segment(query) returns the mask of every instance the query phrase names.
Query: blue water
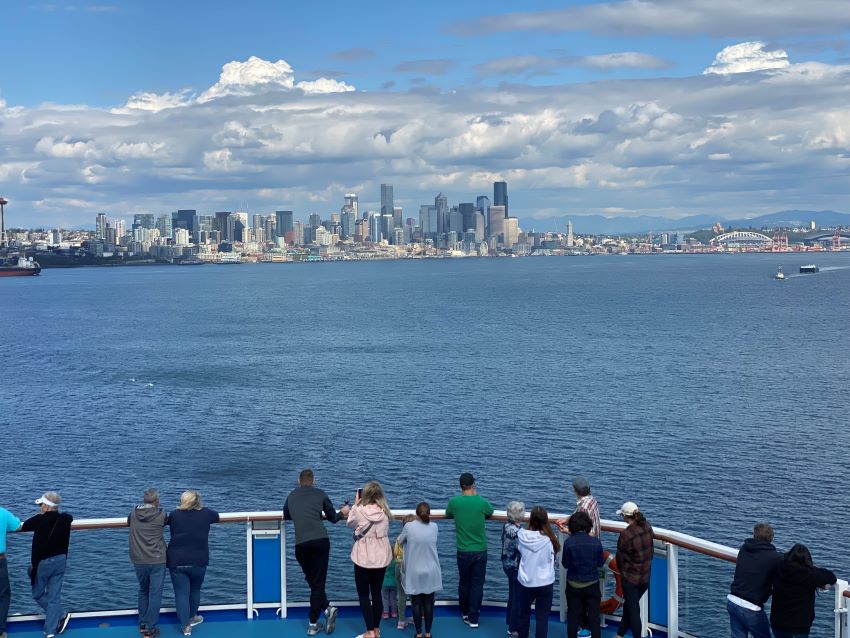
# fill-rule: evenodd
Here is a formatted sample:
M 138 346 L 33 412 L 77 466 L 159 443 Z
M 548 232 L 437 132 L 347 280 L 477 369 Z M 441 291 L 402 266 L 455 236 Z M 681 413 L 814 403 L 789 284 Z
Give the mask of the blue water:
M 199 488 L 207 505 L 221 511 L 278 509 L 302 467 L 313 466 L 321 485 L 338 504 L 369 478 L 383 482 L 392 507 L 410 507 L 422 499 L 442 508 L 463 470 L 477 475 L 480 491 L 500 508 L 514 498 L 560 511 L 571 509 L 570 478 L 578 472 L 588 477 L 608 519 L 625 499 L 637 501 L 653 523 L 737 546 L 761 519 L 774 523 L 780 549 L 799 541 L 810 545 L 816 562 L 850 577 L 843 526 L 850 503 L 847 487 L 847 391 L 850 368 L 845 332 L 850 304 L 850 254 L 817 255 L 822 272 L 778 282 L 771 278 L 780 260 L 788 274 L 810 258 L 766 255 L 487 259 L 185 267 L 95 268 L 45 271 L 40 278 L 0 279 L 0 330 L 5 374 L 0 393 L 5 479 L 0 486 L 0 503 L 24 516 L 35 512 L 32 500 L 46 489 L 60 489 L 67 508 L 79 518 L 124 515 L 147 485 L 157 485 L 171 508 L 184 488 Z M 126 556 L 126 534 L 117 532 L 75 534 L 67 591 L 73 605 L 118 607 L 133 604 L 133 582 Z M 682 578 L 683 629 L 719 636 L 726 622 L 723 598 L 732 570 L 705 559 L 685 557 Z M 243 594 L 244 529 L 240 526 L 215 529 L 213 560 L 204 601 L 233 601 Z M 348 532 L 334 532 L 331 596 L 353 599 Z M 495 592 L 500 588 L 496 525 L 492 528 L 490 575 Z M 20 576 L 15 574 L 13 610 L 33 609 Z M 444 572 L 452 583 L 451 524 L 443 524 Z M 13 539 L 12 556 L 22 571 L 28 538 Z M 303 597 L 300 574 L 295 565 L 289 577 L 293 597 Z M 717 569 L 706 586 L 704 569 Z M 827 595 L 818 617 L 829 614 Z

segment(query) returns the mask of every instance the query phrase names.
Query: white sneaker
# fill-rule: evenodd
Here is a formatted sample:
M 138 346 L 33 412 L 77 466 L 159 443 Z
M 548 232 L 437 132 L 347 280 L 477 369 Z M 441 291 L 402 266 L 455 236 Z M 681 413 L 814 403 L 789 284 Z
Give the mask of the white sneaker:
M 325 625 L 325 634 L 331 634 L 335 629 L 335 624 L 338 613 L 338 608 L 330 604 L 325 611 L 326 624 Z
M 193 627 L 203 623 L 204 619 L 202 615 L 195 615 L 197 616 L 193 616 L 190 620 L 190 627 Z

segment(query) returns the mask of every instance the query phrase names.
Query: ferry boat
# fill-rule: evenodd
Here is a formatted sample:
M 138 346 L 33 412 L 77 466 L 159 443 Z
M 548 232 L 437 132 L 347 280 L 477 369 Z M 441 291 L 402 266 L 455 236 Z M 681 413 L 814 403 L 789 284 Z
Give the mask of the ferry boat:
M 0 277 L 21 276 L 32 276 L 39 275 L 41 271 L 40 265 L 30 257 L 18 256 L 4 258 L 0 260 Z
M 819 272 L 819 267 L 814 264 L 801 265 L 798 272 L 803 273 L 815 273 Z
M 220 525 L 245 527 L 246 536 L 234 546 L 228 547 L 229 555 L 244 555 L 244 580 L 236 590 L 243 594 L 227 603 L 201 606 L 205 622 L 192 633 L 197 638 L 230 638 L 237 635 L 258 638 L 303 638 L 306 629 L 309 601 L 292 601 L 287 594 L 287 579 L 302 580 L 302 573 L 288 574 L 288 564 L 293 564 L 292 531 L 283 523 L 281 511 L 221 513 Z M 694 638 L 728 634 L 728 623 L 699 634 L 685 625 L 695 602 L 720 607 L 719 616 L 725 618 L 725 599 L 733 573 L 727 565 L 736 561 L 737 549 L 672 530 L 654 527 L 655 551 L 649 589 L 641 601 L 642 636 Z M 125 638 L 138 635 L 137 609 L 113 609 L 111 600 L 105 600 L 101 609 L 66 609 L 72 613 L 68 633 L 83 638 Z M 456 600 L 438 600 L 434 630 L 443 638 L 505 638 L 505 600 L 485 599 L 479 629 L 471 630 L 462 622 Z M 833 622 L 835 638 L 850 638 L 847 615 L 850 610 L 850 583 L 839 578 L 832 591 L 819 596 L 815 623 Z M 335 632 L 342 638 L 362 634 L 363 624 L 351 581 L 351 600 L 331 600 L 340 610 Z M 566 631 L 565 571 L 559 566 L 548 635 L 563 636 Z M 77 534 L 104 534 L 112 537 L 128 524 L 126 517 L 74 520 L 72 542 Z M 10 615 L 9 638 L 42 638 L 43 615 Z M 693 601 L 694 573 L 688 566 L 698 562 L 712 571 L 704 574 L 704 587 L 712 587 L 708 601 Z M 163 637 L 181 635 L 174 607 L 163 609 L 160 624 Z M 623 521 L 602 520 L 603 546 L 614 548 L 617 534 L 627 526 Z M 602 638 L 615 637 L 619 617 L 613 614 L 605 614 Z M 412 628 L 397 632 L 394 619 L 385 621 L 385 637 L 413 638 Z M 497 553 L 491 542 L 488 581 L 502 576 Z M 507 520 L 506 511 L 496 511 L 490 521 L 492 533 Z M 66 578 L 62 599 L 73 600 L 73 580 Z M 77 548 L 76 560 L 102 560 L 103 547 L 98 547 L 95 554 L 82 559 Z M 392 511 L 397 521 L 414 510 L 398 509 Z M 432 520 L 444 520 L 445 510 L 432 510 Z M 444 578 L 454 561 L 443 556 Z M 124 576 L 135 584 L 135 577 L 128 562 Z M 550 521 L 570 515 L 550 513 Z M 444 586 L 443 595 L 453 595 L 452 588 Z M 485 586 L 485 598 L 493 589 L 492 585 Z M 122 560 L 126 551 L 126 540 L 121 547 Z M 338 542 L 332 534 L 332 547 Z M 108 576 L 114 584 L 115 573 Z M 815 625 L 812 635 L 819 635 Z
M 777 272 L 774 277 L 777 280 L 784 280 L 785 276 L 782 269 L 782 266 L 780 265 Z

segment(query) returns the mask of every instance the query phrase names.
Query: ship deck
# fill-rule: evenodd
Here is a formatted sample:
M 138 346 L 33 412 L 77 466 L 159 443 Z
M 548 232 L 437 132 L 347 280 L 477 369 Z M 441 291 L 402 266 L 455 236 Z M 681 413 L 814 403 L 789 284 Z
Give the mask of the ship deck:
M 290 608 L 286 619 L 280 619 L 273 610 L 263 609 L 257 618 L 247 621 L 244 611 L 201 611 L 206 621 L 193 629 L 193 638 L 304 638 L 307 620 L 306 608 Z M 431 634 L 436 638 L 505 638 L 504 608 L 490 607 L 483 609 L 479 629 L 470 629 L 461 621 L 457 606 L 437 606 Z M 106 617 L 73 617 L 64 635 L 76 638 L 132 638 L 139 635 L 136 616 L 124 616 Z M 354 638 L 363 632 L 364 626 L 358 607 L 352 605 L 341 606 L 334 635 L 340 638 Z M 11 638 L 43 638 L 40 621 L 10 623 L 8 632 Z M 415 631 L 411 622 L 405 630 L 397 630 L 395 618 L 382 622 L 382 638 L 413 638 Z M 174 612 L 164 612 L 160 620 L 161 637 L 166 638 L 182 636 Z M 549 635 L 560 638 L 566 635 L 566 625 L 560 622 L 556 612 L 550 616 Z M 602 634 L 604 638 L 615 637 L 617 624 L 609 620 Z M 530 635 L 534 635 L 535 627 L 533 619 Z M 665 635 L 654 629 L 653 636 Z

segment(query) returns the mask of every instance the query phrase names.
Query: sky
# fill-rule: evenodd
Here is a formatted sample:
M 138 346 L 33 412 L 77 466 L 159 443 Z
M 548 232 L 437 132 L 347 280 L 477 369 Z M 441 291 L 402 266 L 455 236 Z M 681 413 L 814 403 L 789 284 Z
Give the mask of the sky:
M 297 218 L 339 212 L 345 192 L 358 193 L 361 209 L 379 209 L 380 183 L 392 183 L 405 217 L 418 217 L 419 206 L 443 191 L 453 205 L 492 193 L 492 181 L 507 180 L 511 213 L 525 230 L 558 228 L 579 215 L 682 217 L 699 213 L 737 219 L 785 209 L 850 211 L 850 8 L 848 0 L 616 0 L 597 2 L 466 0 L 450 2 L 180 2 L 21 2 L 0 2 L 0 194 L 7 199 L 7 226 L 92 227 L 96 213 L 119 217 L 195 208 L 202 214 L 239 209 L 262 214 L 289 208 Z

